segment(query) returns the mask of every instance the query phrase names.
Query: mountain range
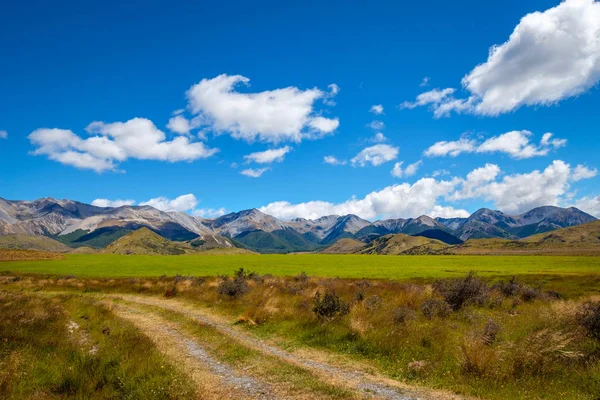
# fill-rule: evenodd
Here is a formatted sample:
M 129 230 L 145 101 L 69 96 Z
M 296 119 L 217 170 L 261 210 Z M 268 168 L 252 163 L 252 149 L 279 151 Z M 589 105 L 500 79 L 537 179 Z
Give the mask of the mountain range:
M 146 206 L 99 207 L 75 201 L 47 198 L 31 201 L 13 201 L 0 198 L 0 236 L 13 235 L 44 236 L 55 239 L 72 248 L 82 247 L 103 248 L 129 233 L 144 227 L 171 241 L 186 241 L 204 249 L 224 247 L 240 247 L 263 253 L 282 253 L 320 250 L 342 239 L 354 239 L 367 244 L 385 235 L 396 234 L 420 236 L 450 244 L 459 244 L 468 239 L 481 238 L 498 238 L 514 240 L 545 232 L 595 221 L 594 217 L 573 207 L 563 208 L 552 206 L 538 207 L 520 215 L 508 215 L 501 212 L 483 208 L 477 211 L 467 218 L 434 218 L 424 215 L 416 218 L 379 220 L 372 223 L 355 215 L 326 216 L 313 220 L 298 218 L 291 220 L 281 220 L 255 209 L 251 209 L 229 214 L 213 219 L 207 219 L 178 212 L 166 212 Z

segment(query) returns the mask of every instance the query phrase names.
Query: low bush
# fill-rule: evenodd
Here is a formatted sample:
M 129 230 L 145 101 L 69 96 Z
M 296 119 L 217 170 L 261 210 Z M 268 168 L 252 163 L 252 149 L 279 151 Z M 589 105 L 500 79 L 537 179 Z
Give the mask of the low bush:
M 452 310 L 450 305 L 446 301 L 435 299 L 431 299 L 424 302 L 421 306 L 421 310 L 424 316 L 430 320 L 436 317 L 440 317 L 443 318 L 449 315 Z
M 487 298 L 490 288 L 487 283 L 480 278 L 476 276 L 474 272 L 470 272 L 464 279 L 449 279 L 436 281 L 433 286 L 435 291 L 442 296 L 452 309 L 456 311 L 469 304 L 483 304 Z
M 350 309 L 349 305 L 333 292 L 327 292 L 323 295 L 318 291 L 315 296 L 314 301 L 313 311 L 317 316 L 332 319 L 339 316 L 342 316 L 348 313 Z
M 581 307 L 578 313 L 578 318 L 580 325 L 586 329 L 588 336 L 589 336 L 595 339 L 600 340 L 600 302 L 585 302 Z
M 394 323 L 399 324 L 404 324 L 414 319 L 415 319 L 416 315 L 415 311 L 407 307 L 397 307 L 393 312 L 393 319 Z

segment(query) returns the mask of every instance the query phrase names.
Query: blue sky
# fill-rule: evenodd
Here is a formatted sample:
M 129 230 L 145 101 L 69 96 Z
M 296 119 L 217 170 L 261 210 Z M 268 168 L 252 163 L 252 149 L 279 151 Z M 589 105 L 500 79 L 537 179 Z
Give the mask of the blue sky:
M 0 17 L 0 196 L 9 199 L 32 199 L 49 196 L 109 205 L 114 200 L 128 200 L 207 216 L 254 207 L 283 218 L 353 212 L 367 219 L 421 215 L 460 216 L 485 206 L 515 214 L 543 204 L 575 205 L 600 217 L 598 142 L 600 91 L 600 3 L 589 0 L 550 1 L 434 2 L 232 2 L 217 4 L 151 1 L 137 2 L 14 2 L 4 5 Z

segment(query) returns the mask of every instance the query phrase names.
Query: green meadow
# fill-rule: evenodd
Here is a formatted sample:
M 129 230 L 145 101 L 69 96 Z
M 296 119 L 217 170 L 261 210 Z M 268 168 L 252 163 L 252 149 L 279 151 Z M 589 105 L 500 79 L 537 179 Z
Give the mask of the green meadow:
M 463 276 L 470 271 L 475 271 L 481 276 L 526 275 L 577 275 L 600 274 L 600 257 L 588 256 L 429 256 L 422 255 L 412 256 L 340 255 L 304 254 L 282 255 L 198 255 L 164 256 L 89 254 L 72 254 L 60 260 L 1 262 L 0 271 L 60 275 L 74 275 L 78 277 L 140 277 L 185 275 L 208 276 L 228 274 L 237 269 L 242 268 L 262 274 L 270 274 L 278 276 L 292 276 L 304 272 L 310 276 L 325 277 L 386 279 L 424 279 Z

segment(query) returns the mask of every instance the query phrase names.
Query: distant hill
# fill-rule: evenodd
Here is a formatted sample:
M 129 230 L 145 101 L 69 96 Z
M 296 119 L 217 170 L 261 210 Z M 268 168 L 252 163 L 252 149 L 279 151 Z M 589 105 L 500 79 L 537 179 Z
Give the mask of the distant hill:
M 395 234 L 391 235 L 386 235 L 375 239 L 359 252 L 365 254 L 378 254 L 389 255 L 412 254 L 433 254 L 447 248 L 448 245 L 438 240 L 415 236 L 410 236 L 402 234 Z
M 234 243 L 240 247 L 261 253 L 287 253 L 305 251 L 312 251 L 321 247 L 316 243 L 310 241 L 304 236 L 292 229 L 283 229 L 270 232 L 259 231 L 261 230 L 245 232 L 237 236 L 233 239 Z
M 47 252 L 62 253 L 70 252 L 71 248 L 51 238 L 43 236 L 34 236 L 22 234 L 14 234 L 12 235 L 0 236 L 0 249 L 29 250 L 34 250 Z
M 463 241 L 451 234 L 443 230 L 435 229 L 430 229 L 432 230 L 427 230 L 412 236 L 419 236 L 438 240 L 443 242 L 447 244 L 454 245 L 463 243 Z
M 122 254 L 134 254 L 157 255 L 179 255 L 189 253 L 193 251 L 190 247 L 184 244 L 173 242 L 159 235 L 147 228 L 141 228 L 122 237 L 113 242 L 104 249 L 103 253 Z
M 520 240 L 486 239 L 470 239 L 460 245 L 447 249 L 447 253 L 458 254 L 596 254 L 600 255 L 600 221 L 593 222 L 571 227 L 559 229 L 544 233 L 533 235 Z
M 322 250 L 321 253 L 328 254 L 351 254 L 359 252 L 367 246 L 365 243 L 355 239 L 348 238 L 344 238 L 339 240 L 335 243 L 328 247 Z

